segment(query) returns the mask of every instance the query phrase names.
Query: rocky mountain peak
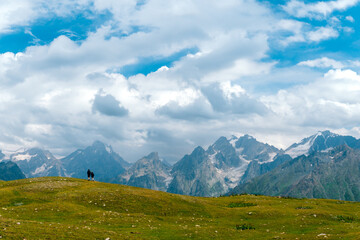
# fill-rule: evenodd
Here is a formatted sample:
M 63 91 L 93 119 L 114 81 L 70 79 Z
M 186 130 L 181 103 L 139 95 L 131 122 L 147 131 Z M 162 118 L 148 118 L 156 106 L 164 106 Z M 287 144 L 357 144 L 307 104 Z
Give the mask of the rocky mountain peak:
M 225 144 L 229 143 L 228 139 L 225 137 L 223 136 L 219 138 L 213 145 L 214 146 L 218 145 Z
M 160 160 L 159 157 L 158 152 L 153 152 L 151 153 L 144 158 L 150 159 L 157 160 L 161 161 Z
M 335 137 L 340 136 L 340 135 L 330 132 L 332 131 L 326 130 L 324 131 L 322 131 L 318 132 L 322 134 L 321 135 L 327 138 L 328 137 Z
M 199 156 L 199 157 L 205 154 L 206 153 L 204 149 L 200 146 L 199 146 L 195 148 L 191 154 L 192 157 L 196 157 Z
M 117 177 L 114 182 L 133 186 L 153 189 L 158 190 L 166 191 L 168 185 L 172 179 L 170 172 L 170 168 L 161 161 L 157 152 L 153 152 L 148 155 L 142 158 L 137 161 L 125 172 Z
M 261 143 L 259 142 L 253 137 L 247 134 L 244 134 L 246 135 L 240 137 L 235 143 L 235 147 L 238 148 L 244 147 L 244 145 L 255 144 Z
M 153 152 L 148 155 L 140 159 L 136 162 L 133 165 L 129 170 L 131 170 L 131 168 L 137 168 L 137 169 L 146 167 L 147 168 L 153 168 L 162 167 L 162 163 L 160 160 L 159 156 L 157 152 Z
M 99 151 L 108 151 L 109 153 L 112 152 L 112 147 L 109 145 L 107 145 L 100 141 L 96 140 L 96 142 L 95 140 L 91 146 L 91 148 L 92 148 Z

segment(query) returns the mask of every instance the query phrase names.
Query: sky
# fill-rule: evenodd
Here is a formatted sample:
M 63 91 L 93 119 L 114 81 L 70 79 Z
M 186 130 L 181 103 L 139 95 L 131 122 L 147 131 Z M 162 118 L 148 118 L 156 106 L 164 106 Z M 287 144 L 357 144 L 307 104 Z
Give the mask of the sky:
M 57 156 L 66 156 L 76 149 L 86 147 L 97 139 L 109 144 L 127 161 L 132 162 L 156 150 L 162 158 L 170 162 L 176 161 L 199 145 L 206 147 L 222 136 L 250 134 L 259 140 L 284 149 L 303 138 L 322 130 L 330 130 L 339 134 L 360 137 L 360 0 L 337 0 L 325 1 L 281 0 L 277 1 L 261 0 L 120 0 L 63 0 L 59 1 L 31 0 L 1 0 L 0 8 L 0 149 L 9 152 L 22 148 L 40 147 L 49 150 Z

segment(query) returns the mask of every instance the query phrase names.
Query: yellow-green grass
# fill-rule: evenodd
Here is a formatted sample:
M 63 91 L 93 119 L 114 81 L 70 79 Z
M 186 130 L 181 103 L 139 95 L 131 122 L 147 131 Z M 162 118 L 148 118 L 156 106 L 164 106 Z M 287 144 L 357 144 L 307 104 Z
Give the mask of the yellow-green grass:
M 318 199 L 295 199 L 248 195 L 212 198 L 205 198 L 185 196 L 139 188 L 113 184 L 109 184 L 78 179 L 58 177 L 47 177 L 5 182 L 0 182 L 0 233 L 1 239 L 183 239 L 187 238 L 202 239 L 341 239 L 360 239 L 360 203 Z

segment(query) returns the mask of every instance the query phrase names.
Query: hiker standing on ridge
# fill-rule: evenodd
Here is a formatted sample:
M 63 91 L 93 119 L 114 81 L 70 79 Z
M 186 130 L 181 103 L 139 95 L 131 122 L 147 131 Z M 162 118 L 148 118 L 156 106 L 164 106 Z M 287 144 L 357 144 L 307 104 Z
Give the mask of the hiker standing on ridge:
M 87 171 L 88 181 L 90 181 L 91 172 L 89 168 Z
M 91 174 L 92 181 L 94 181 L 94 173 L 92 171 Z

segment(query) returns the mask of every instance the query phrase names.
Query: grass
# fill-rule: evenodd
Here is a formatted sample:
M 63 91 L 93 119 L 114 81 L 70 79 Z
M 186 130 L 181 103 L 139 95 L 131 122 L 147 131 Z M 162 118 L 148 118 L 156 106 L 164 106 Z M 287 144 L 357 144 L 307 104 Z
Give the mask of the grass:
M 228 207 L 231 208 L 246 207 L 254 206 L 258 205 L 254 203 L 240 202 L 233 202 L 229 204 Z
M 0 233 L 1 239 L 183 239 L 187 238 L 202 239 L 337 239 L 357 239 L 360 234 L 360 203 L 333 200 L 315 199 L 299 199 L 246 195 L 212 198 L 205 198 L 185 196 L 120 185 L 94 182 L 78 179 L 58 177 L 47 177 L 5 182 L 0 182 Z

